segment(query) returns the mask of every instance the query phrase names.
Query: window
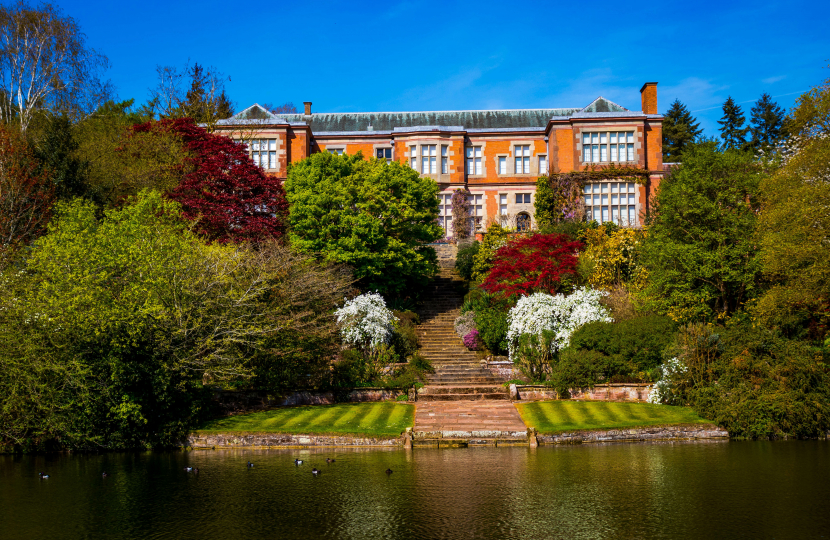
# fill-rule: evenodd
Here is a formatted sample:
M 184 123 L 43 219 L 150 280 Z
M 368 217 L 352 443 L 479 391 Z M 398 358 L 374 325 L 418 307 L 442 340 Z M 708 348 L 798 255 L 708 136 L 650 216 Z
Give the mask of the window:
M 613 132 L 583 133 L 582 150 L 582 162 L 617 162 L 634 161 L 634 131 L 627 132 Z
M 507 168 L 506 164 L 507 162 L 507 158 L 503 156 L 499 156 L 501 157 L 498 157 L 498 174 L 502 175 L 506 175 L 507 173 Z
M 255 139 L 250 141 L 249 147 L 252 159 L 255 165 L 265 169 L 277 169 L 276 148 L 276 139 Z
M 514 174 L 530 174 L 530 145 L 514 146 L 515 165 Z
M 448 174 L 448 147 L 445 145 L 441 145 L 441 174 Z
M 392 158 L 392 148 L 376 148 L 376 157 L 379 159 L 385 159 L 388 163 Z
M 445 230 L 447 236 L 451 235 L 452 223 L 452 194 L 439 194 L 439 215 L 438 222 Z
M 467 147 L 466 151 L 467 159 L 467 175 L 482 175 L 482 151 L 481 147 Z
M 410 164 L 411 168 L 417 170 L 417 146 L 413 145 L 411 146 L 410 147 Z
M 421 174 L 434 174 L 437 172 L 436 157 L 436 145 L 421 145 Z
M 634 226 L 638 225 L 636 209 L 636 184 L 619 182 L 603 182 L 584 185 L 583 191 L 586 213 L 586 217 L 588 221 L 594 220 L 601 224 L 609 221 L 622 226 Z
M 344 153 L 344 149 L 342 148 L 331 148 L 326 150 L 328 151 L 326 152 L 336 155 L 343 155 Z
M 516 204 L 530 204 L 531 200 L 531 194 L 527 193 L 523 194 L 517 193 L 515 197 L 515 200 Z
M 529 231 L 531 228 L 531 218 L 527 213 L 523 212 L 517 215 L 516 220 L 516 227 L 518 231 Z
M 547 156 L 541 155 L 538 159 L 538 175 L 547 175 L 548 171 L 547 160 Z
M 483 210 L 483 195 L 471 195 L 473 194 L 467 196 L 467 200 L 471 206 L 470 210 L 471 218 L 471 230 L 481 230 L 484 215 Z
M 498 197 L 500 197 L 499 202 L 499 214 L 502 215 L 507 215 L 507 203 L 508 197 L 506 194 L 502 194 Z

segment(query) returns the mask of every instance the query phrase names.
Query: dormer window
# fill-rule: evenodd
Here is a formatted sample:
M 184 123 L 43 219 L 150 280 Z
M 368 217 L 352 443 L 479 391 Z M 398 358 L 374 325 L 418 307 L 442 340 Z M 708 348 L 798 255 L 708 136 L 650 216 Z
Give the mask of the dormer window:
M 583 133 L 582 150 L 582 162 L 587 163 L 614 162 L 631 162 L 635 161 L 634 143 L 634 131 L 628 131 L 626 132 L 599 132 Z

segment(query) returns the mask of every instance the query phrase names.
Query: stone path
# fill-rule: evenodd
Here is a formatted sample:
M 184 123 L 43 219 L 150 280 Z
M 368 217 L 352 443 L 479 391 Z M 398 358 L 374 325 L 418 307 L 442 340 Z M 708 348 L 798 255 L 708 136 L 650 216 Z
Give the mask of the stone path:
M 449 401 L 445 402 L 416 402 L 416 408 L 414 432 L 432 433 L 439 432 L 469 432 L 525 432 L 527 428 L 514 405 L 510 402 L 500 401 Z

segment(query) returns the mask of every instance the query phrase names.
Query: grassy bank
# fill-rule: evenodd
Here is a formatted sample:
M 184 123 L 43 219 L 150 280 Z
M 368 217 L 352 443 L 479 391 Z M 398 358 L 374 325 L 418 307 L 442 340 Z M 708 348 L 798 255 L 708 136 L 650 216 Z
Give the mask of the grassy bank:
M 518 411 L 526 425 L 536 428 L 539 433 L 552 433 L 576 430 L 609 429 L 660 425 L 711 423 L 696 415 L 690 408 L 642 403 L 627 403 L 591 401 L 548 401 L 517 404 Z
M 291 407 L 234 416 L 213 420 L 200 427 L 198 433 L 272 433 L 313 434 L 356 434 L 376 436 L 397 436 L 408 427 L 412 427 L 414 423 L 414 406 L 406 404 L 389 402 L 363 403 Z

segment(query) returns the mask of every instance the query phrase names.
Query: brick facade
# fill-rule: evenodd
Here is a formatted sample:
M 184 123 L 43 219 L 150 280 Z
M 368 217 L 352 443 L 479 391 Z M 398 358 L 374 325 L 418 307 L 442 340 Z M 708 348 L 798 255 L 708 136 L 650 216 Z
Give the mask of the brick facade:
M 662 118 L 657 112 L 657 83 L 645 83 L 641 89 L 641 111 L 631 111 L 600 97 L 585 108 L 496 111 L 458 111 L 395 113 L 311 113 L 311 102 L 305 102 L 305 113 L 274 116 L 256 104 L 230 119 L 219 122 L 217 130 L 235 138 L 276 139 L 276 167 L 266 167 L 267 172 L 285 179 L 288 164 L 303 159 L 312 153 L 330 151 L 352 154 L 361 152 L 366 159 L 376 156 L 378 149 L 392 149 L 392 160 L 411 163 L 413 145 L 417 154 L 416 170 L 421 170 L 421 147 L 435 145 L 436 171 L 423 174 L 436 180 L 443 194 L 465 186 L 473 195 L 482 195 L 482 228 L 494 221 L 514 220 L 519 213 L 527 213 L 533 223 L 533 195 L 537 178 L 546 174 L 583 170 L 589 165 L 602 166 L 612 162 L 635 166 L 650 171 L 650 182 L 630 190 L 636 197 L 637 226 L 648 210 L 649 202 L 663 175 L 661 126 Z M 623 190 L 623 184 L 609 184 L 592 196 L 603 204 L 596 208 L 599 215 L 615 220 L 635 210 L 627 191 L 622 200 L 626 206 L 618 206 L 614 189 Z M 466 154 L 469 148 L 480 148 L 481 170 L 467 170 Z M 517 146 L 528 151 L 529 172 L 515 170 Z M 612 137 L 625 133 L 626 143 L 618 148 Z M 583 146 L 600 157 L 585 161 L 586 150 Z M 517 199 L 515 194 L 531 194 L 531 203 L 527 205 L 523 196 Z M 442 172 L 442 158 L 447 158 L 447 173 Z

